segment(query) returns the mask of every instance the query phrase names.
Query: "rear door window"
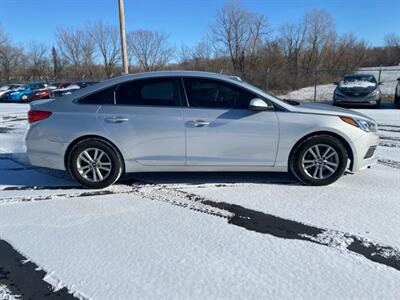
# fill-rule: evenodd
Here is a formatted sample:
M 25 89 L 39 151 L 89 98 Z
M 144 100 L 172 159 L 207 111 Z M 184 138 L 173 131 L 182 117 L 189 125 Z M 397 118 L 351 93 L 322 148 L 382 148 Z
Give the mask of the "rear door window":
M 152 106 L 168 106 L 166 107 L 180 106 L 180 99 L 178 89 L 177 78 L 153 78 L 151 79 L 140 79 L 124 83 L 123 83 L 117 88 L 116 95 L 116 104 L 123 105 Z

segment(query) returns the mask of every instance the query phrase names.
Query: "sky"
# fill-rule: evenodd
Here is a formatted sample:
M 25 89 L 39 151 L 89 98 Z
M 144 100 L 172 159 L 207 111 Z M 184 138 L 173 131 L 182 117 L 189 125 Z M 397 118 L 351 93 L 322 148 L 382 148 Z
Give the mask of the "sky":
M 383 45 L 385 35 L 389 33 L 400 33 L 400 0 L 242 0 L 243 5 L 249 10 L 265 15 L 273 31 L 276 32 L 280 25 L 289 22 L 300 20 L 306 11 L 316 8 L 326 10 L 332 15 L 338 33 L 353 33 L 359 38 L 365 39 L 371 46 L 378 46 Z M 14 42 L 19 43 L 28 43 L 32 41 L 43 42 L 51 46 L 55 38 L 55 31 L 58 26 L 77 28 L 93 21 L 102 20 L 110 24 L 118 25 L 118 0 L 0 0 L 0 24 Z M 127 30 L 148 29 L 164 32 L 169 36 L 171 42 L 178 46 L 184 44 L 191 46 L 195 44 L 205 36 L 210 23 L 218 10 L 227 0 L 125 0 L 125 13 Z

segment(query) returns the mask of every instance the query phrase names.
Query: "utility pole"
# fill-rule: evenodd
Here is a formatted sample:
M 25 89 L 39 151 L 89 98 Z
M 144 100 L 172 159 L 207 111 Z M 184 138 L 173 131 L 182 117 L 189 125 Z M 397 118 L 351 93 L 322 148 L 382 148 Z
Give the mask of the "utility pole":
M 128 66 L 127 58 L 126 41 L 125 22 L 124 9 L 124 5 L 123 0 L 118 0 L 119 7 L 119 11 L 120 31 L 121 45 L 122 57 L 122 61 L 123 69 L 122 73 L 124 74 L 128 74 L 129 73 Z

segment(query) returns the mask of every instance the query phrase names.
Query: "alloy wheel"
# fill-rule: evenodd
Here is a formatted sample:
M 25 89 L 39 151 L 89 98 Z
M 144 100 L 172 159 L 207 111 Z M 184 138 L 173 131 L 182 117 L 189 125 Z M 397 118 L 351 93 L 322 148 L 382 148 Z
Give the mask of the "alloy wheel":
M 305 151 L 302 160 L 302 167 L 305 173 L 312 178 L 322 180 L 320 179 L 325 179 L 333 175 L 338 170 L 339 166 L 339 156 L 337 152 L 333 147 L 326 144 L 318 144 L 312 146 Z
M 105 151 L 97 148 L 88 148 L 81 152 L 78 157 L 77 162 L 77 169 L 80 175 L 85 179 L 92 182 L 99 182 L 104 180 L 110 175 L 112 168 L 112 162 L 110 158 Z

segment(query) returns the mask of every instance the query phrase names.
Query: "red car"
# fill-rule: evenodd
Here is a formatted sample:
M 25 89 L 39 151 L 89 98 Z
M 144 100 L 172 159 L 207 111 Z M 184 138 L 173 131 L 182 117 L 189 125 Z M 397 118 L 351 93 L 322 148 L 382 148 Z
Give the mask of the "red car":
M 30 96 L 29 100 L 32 101 L 36 100 L 47 99 L 51 98 L 51 91 L 55 89 L 59 89 L 64 88 L 70 85 L 72 83 L 70 82 L 64 81 L 62 82 L 54 82 L 50 83 L 48 88 L 37 90 L 33 92 Z

